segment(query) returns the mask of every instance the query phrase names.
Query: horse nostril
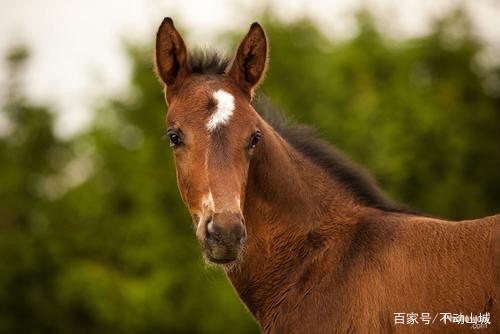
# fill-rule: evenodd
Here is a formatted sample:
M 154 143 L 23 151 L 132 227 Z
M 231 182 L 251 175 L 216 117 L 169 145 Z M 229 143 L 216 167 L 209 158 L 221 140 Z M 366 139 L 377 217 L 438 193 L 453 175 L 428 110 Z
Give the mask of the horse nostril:
M 213 244 L 223 244 L 227 246 L 231 246 L 243 243 L 246 237 L 246 231 L 244 221 L 240 216 L 236 216 L 233 214 L 220 213 L 211 216 L 205 219 L 205 237 L 207 241 Z
M 206 231 L 206 235 L 207 239 L 213 240 L 216 239 L 217 229 L 217 228 L 215 225 L 214 220 L 212 216 L 209 216 L 205 221 Z
M 214 222 L 212 217 L 208 217 L 210 218 L 207 218 L 205 224 L 206 222 L 206 227 L 207 231 L 209 234 L 214 233 Z

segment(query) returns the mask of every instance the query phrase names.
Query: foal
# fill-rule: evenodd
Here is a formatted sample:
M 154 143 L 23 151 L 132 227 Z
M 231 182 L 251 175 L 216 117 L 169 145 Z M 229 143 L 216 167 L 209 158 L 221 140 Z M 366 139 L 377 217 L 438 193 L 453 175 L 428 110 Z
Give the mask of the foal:
M 266 101 L 253 101 L 254 91 L 264 76 L 268 54 L 267 40 L 262 27 L 255 22 L 240 44 L 232 63 L 216 57 L 191 56 L 171 19 L 165 18 L 157 33 L 155 61 L 157 73 L 163 84 L 169 109 L 166 121 L 168 134 L 174 152 L 179 190 L 192 216 L 197 236 L 207 260 L 222 266 L 240 297 L 265 333 L 453 333 L 474 331 L 472 324 L 452 324 L 446 313 L 489 315 L 480 332 L 499 333 L 500 215 L 470 221 L 450 222 L 419 215 L 395 204 L 384 196 L 374 182 L 340 153 L 307 130 L 272 122 L 265 117 Z

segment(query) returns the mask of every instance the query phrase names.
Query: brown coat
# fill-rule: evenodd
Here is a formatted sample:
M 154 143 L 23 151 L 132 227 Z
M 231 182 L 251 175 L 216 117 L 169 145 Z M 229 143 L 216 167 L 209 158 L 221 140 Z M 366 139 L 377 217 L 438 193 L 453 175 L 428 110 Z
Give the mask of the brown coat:
M 475 331 L 470 324 L 442 324 L 440 313 L 489 314 L 491 323 L 480 333 L 500 333 L 499 297 L 500 293 L 500 215 L 470 221 L 450 222 L 415 213 L 389 200 L 368 176 L 333 147 L 319 139 L 310 130 L 265 120 L 266 109 L 253 100 L 254 92 L 266 69 L 268 46 L 263 28 L 255 22 L 240 45 L 232 62 L 216 57 L 190 56 L 171 19 L 166 18 L 159 28 L 156 44 L 156 70 L 164 86 L 169 110 L 167 117 L 168 135 L 174 150 L 179 191 L 192 215 L 197 237 L 208 260 L 222 265 L 239 296 L 257 320 L 264 333 L 452 333 Z M 433 323 L 427 324 L 419 318 L 414 325 L 396 323 L 400 314 L 430 315 Z

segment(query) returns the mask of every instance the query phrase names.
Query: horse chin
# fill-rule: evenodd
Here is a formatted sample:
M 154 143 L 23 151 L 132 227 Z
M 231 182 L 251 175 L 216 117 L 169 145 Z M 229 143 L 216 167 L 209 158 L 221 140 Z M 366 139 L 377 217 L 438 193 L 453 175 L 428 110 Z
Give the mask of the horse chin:
M 205 264 L 207 268 L 221 268 L 227 273 L 238 271 L 238 268 L 240 268 L 240 259 L 239 257 L 232 259 L 215 259 L 206 254 L 204 254 Z
M 232 252 L 229 254 L 216 254 L 221 256 L 215 257 L 213 252 L 206 250 L 203 253 L 205 260 L 206 264 L 210 266 L 222 267 L 226 271 L 231 271 L 235 268 L 239 267 L 241 261 L 242 255 L 242 249 Z
M 211 256 L 207 255 L 207 259 L 212 263 L 220 265 L 227 265 L 233 263 L 237 261 L 237 258 L 224 258 L 220 259 L 212 258 Z

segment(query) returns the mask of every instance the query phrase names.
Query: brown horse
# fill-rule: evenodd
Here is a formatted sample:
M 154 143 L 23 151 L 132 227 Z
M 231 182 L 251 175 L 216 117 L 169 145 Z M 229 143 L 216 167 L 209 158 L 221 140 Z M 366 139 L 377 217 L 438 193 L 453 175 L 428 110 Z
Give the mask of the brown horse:
M 290 125 L 269 114 L 269 104 L 263 99 L 254 99 L 254 91 L 264 76 L 268 55 L 268 44 L 262 27 L 255 22 L 240 44 L 232 61 L 206 53 L 190 54 L 171 19 L 165 18 L 157 33 L 155 61 L 157 73 L 163 84 L 169 109 L 166 120 L 168 136 L 174 151 L 179 191 L 192 216 L 196 234 L 207 260 L 222 266 L 238 294 L 265 333 L 448 333 L 469 332 L 500 333 L 499 295 L 500 249 L 500 215 L 470 221 L 450 222 L 415 213 L 389 200 L 366 174 L 335 149 L 306 128 Z

